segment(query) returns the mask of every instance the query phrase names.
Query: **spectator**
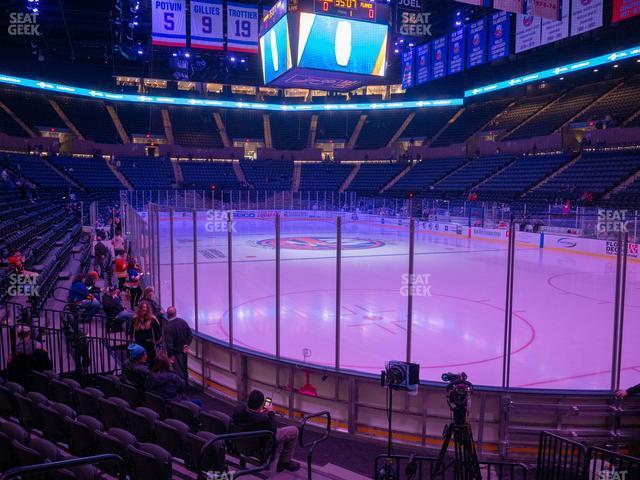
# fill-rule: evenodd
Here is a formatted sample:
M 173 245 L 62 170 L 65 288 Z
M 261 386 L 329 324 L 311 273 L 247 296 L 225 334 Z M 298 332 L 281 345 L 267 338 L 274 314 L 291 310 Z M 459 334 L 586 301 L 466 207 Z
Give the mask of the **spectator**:
M 135 343 L 144 347 L 147 353 L 149 364 L 153 365 L 156 355 L 156 350 L 162 339 L 162 333 L 160 324 L 157 318 L 153 315 L 151 310 L 147 303 L 141 302 L 138 306 L 132 320 L 133 336 Z
M 115 260 L 114 265 L 115 274 L 118 281 L 118 289 L 123 292 L 125 288 L 125 283 L 127 279 L 127 270 L 128 264 L 125 251 L 122 251 Z
M 189 347 L 193 339 L 193 335 L 190 327 L 184 319 L 177 317 L 176 307 L 170 306 L 167 311 L 167 321 L 163 333 L 163 337 L 165 341 L 165 346 L 166 352 L 176 372 L 183 380 L 188 387 L 188 359 Z
M 125 251 L 125 243 L 123 238 L 122 235 L 118 234 L 113 237 L 112 244 L 114 249 L 114 253 L 117 257 L 118 256 Z
M 155 288 L 150 286 L 145 288 L 142 295 L 142 301 L 148 303 L 151 309 L 153 314 L 162 322 L 165 318 L 165 312 L 161 308 L 156 299 Z
M 122 331 L 122 325 L 126 323 L 126 327 L 125 331 L 130 331 L 134 312 L 125 308 L 122 304 L 119 290 L 115 287 L 109 287 L 102 299 L 102 307 L 107 318 L 107 332 L 117 332 Z
M 289 426 L 279 427 L 274 419 L 274 413 L 271 405 L 265 408 L 265 396 L 260 390 L 254 390 L 250 392 L 247 403 L 239 406 L 233 413 L 233 423 L 238 426 L 246 428 L 250 431 L 267 430 L 272 431 L 276 437 L 277 446 L 281 451 L 277 467 L 278 473 L 284 470 L 293 471 L 297 471 L 300 467 L 298 463 L 292 459 L 299 432 L 296 426 Z
M 33 370 L 40 371 L 48 370 L 52 368 L 51 361 L 46 350 L 41 343 L 32 337 L 32 331 L 30 326 L 22 324 L 17 326 L 16 333 L 16 344 L 14 353 L 7 365 L 6 376 L 8 380 L 17 382 L 23 384 L 30 375 Z
M 143 346 L 136 344 L 132 344 L 128 346 L 129 358 L 125 363 L 123 367 L 122 379 L 128 384 L 132 385 L 141 389 L 145 387 L 146 381 L 150 373 L 150 371 L 146 364 L 148 357 L 145 349 Z
M 147 378 L 145 384 L 145 390 L 151 393 L 158 395 L 167 400 L 184 399 L 185 383 L 181 377 L 171 370 L 171 365 L 168 357 L 164 354 L 159 354 L 155 359 L 151 373 Z
M 104 274 L 106 269 L 106 263 L 108 255 L 108 248 L 103 244 L 102 240 L 99 236 L 95 245 L 94 250 L 95 267 L 99 274 L 100 278 L 104 278 Z
M 629 396 L 640 394 L 640 384 L 639 384 L 627 389 L 623 389 L 616 391 L 615 395 L 620 399 L 623 399 Z
M 127 279 L 125 285 L 129 291 L 130 297 L 131 309 L 135 309 L 138 305 L 140 298 L 142 294 L 142 290 L 139 284 L 140 268 L 135 261 L 129 261 L 127 268 Z
M 93 296 L 84 284 L 84 274 L 78 274 L 74 277 L 69 294 L 69 302 L 74 304 L 84 311 L 82 317 L 82 321 L 85 322 L 89 321 L 93 315 L 95 315 L 100 308 L 100 304 Z
M 28 271 L 24 268 L 25 257 L 19 250 L 15 250 L 13 255 L 9 256 L 7 260 L 12 273 L 19 275 L 35 276 L 38 275 L 34 272 Z

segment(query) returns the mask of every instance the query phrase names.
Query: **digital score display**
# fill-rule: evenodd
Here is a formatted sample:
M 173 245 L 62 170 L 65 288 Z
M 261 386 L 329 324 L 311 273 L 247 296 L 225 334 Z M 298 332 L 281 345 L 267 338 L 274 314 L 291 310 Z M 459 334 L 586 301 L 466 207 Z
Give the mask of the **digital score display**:
M 373 1 L 359 0 L 315 0 L 315 13 L 339 17 L 343 17 L 355 20 L 374 22 L 377 20 L 376 9 L 376 5 Z

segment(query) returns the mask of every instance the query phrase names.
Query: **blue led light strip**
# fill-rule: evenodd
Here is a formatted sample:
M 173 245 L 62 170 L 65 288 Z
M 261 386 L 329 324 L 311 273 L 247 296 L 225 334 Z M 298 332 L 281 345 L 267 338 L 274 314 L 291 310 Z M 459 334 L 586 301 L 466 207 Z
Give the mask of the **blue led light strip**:
M 446 106 L 458 106 L 463 104 L 463 99 L 459 98 L 435 100 L 423 100 L 396 102 L 337 104 L 324 104 L 285 105 L 253 102 L 240 102 L 221 100 L 197 99 L 112 93 L 18 77 L 0 74 L 0 83 L 21 87 L 37 89 L 56 93 L 124 102 L 164 105 L 193 106 L 270 111 L 338 111 L 361 110 L 377 110 L 423 108 Z
M 636 46 L 620 51 L 614 52 L 578 62 L 541 71 L 480 87 L 465 91 L 464 96 L 466 98 L 537 81 L 555 77 L 586 69 L 608 64 L 623 60 L 640 56 L 640 46 Z

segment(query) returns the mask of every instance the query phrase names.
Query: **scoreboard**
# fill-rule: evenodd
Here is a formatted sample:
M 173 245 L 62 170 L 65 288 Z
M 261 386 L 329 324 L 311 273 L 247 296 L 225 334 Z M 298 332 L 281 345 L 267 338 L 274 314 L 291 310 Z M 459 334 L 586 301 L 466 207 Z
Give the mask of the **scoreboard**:
M 384 3 L 376 3 L 370 0 L 276 0 L 275 4 L 263 15 L 260 34 L 260 49 L 264 82 L 268 85 L 292 88 L 309 88 L 322 90 L 347 91 L 375 82 L 385 75 L 389 38 L 389 6 Z
M 377 18 L 376 11 L 376 3 L 372 1 L 360 0 L 315 0 L 314 9 L 315 13 L 339 17 L 345 17 L 353 20 L 370 21 L 375 22 Z

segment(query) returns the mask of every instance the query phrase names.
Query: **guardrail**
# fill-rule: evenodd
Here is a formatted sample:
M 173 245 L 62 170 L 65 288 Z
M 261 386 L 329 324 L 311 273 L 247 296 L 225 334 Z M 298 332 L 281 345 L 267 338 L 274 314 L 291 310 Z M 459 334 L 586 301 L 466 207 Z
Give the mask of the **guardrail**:
M 260 431 L 241 432 L 218 435 L 210 440 L 201 448 L 200 453 L 201 458 L 204 458 L 214 446 L 220 442 L 224 442 L 227 449 L 232 446 L 235 441 L 244 440 L 258 440 L 262 438 L 268 439 L 259 464 L 253 467 L 240 470 L 233 473 L 233 478 L 237 478 L 248 475 L 261 472 L 268 469 L 272 461 L 276 446 L 276 438 L 273 432 L 265 430 Z M 239 452 L 239 457 L 241 461 L 241 466 L 245 466 L 248 460 L 250 462 L 255 459 L 246 456 Z M 206 478 L 211 472 L 202 471 L 202 475 Z
M 578 442 L 567 439 L 557 434 L 545 431 L 540 433 L 536 480 L 554 480 L 560 478 L 564 478 L 580 480 L 620 480 L 640 478 L 640 458 L 629 456 L 597 447 L 588 447 Z
M 314 450 L 317 445 L 325 441 L 329 438 L 331 430 L 331 413 L 328 411 L 324 411 L 313 414 L 310 414 L 303 417 L 300 428 L 299 443 L 300 447 L 304 449 L 308 449 L 307 454 L 307 474 L 308 480 L 312 480 L 312 459 Z M 326 418 L 326 425 L 322 436 L 309 442 L 305 442 L 305 438 L 306 426 L 311 419 L 320 418 L 324 417 Z
M 389 478 L 383 476 L 387 465 L 391 464 L 391 475 L 397 479 L 405 478 L 410 479 L 416 478 L 422 480 L 442 480 L 449 478 L 471 479 L 471 477 L 461 476 L 462 472 L 454 470 L 453 477 L 447 473 L 454 467 L 454 462 L 448 463 L 444 469 L 436 472 L 437 457 L 413 455 L 389 455 L 384 454 L 376 457 L 375 464 L 374 478 Z M 527 480 L 527 471 L 526 464 L 494 461 L 479 462 L 483 480 Z
M 115 462 L 118 468 L 118 478 L 121 480 L 126 480 L 126 466 L 124 461 L 120 456 L 113 454 L 102 454 L 93 456 L 77 458 L 34 465 L 13 468 L 5 472 L 0 478 L 0 480 L 8 480 L 17 478 L 28 477 L 35 474 L 55 471 L 79 466 L 109 462 Z

